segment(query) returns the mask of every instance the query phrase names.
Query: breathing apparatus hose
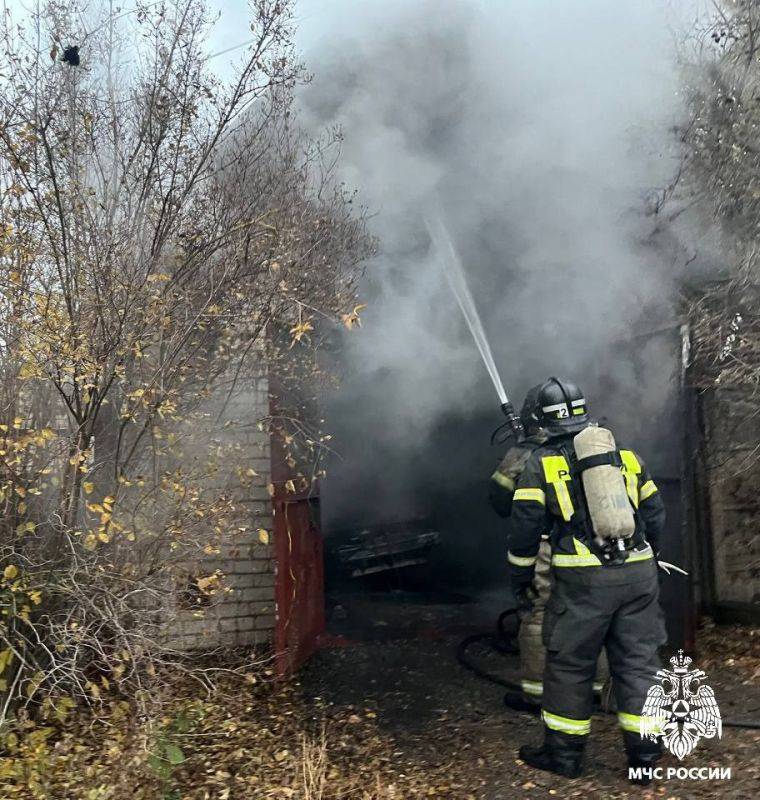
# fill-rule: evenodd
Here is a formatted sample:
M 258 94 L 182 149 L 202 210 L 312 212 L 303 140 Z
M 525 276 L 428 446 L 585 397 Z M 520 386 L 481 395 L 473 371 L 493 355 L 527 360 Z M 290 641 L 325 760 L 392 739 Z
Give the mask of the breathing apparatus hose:
M 503 687 L 513 692 L 522 692 L 520 681 L 513 681 L 494 674 L 480 667 L 468 658 L 467 653 L 468 648 L 474 644 L 480 642 L 489 643 L 493 649 L 502 654 L 514 655 L 519 653 L 519 647 L 516 642 L 516 638 L 505 630 L 505 620 L 517 614 L 517 609 L 508 609 L 500 614 L 497 624 L 497 634 L 485 632 L 473 634 L 465 638 L 457 645 L 456 656 L 458 663 L 481 679 Z M 730 718 L 722 718 L 723 727 L 753 730 L 760 730 L 760 720 L 753 719 L 743 720 L 738 720 Z M 595 704 L 594 713 L 616 714 L 607 704 L 599 705 Z

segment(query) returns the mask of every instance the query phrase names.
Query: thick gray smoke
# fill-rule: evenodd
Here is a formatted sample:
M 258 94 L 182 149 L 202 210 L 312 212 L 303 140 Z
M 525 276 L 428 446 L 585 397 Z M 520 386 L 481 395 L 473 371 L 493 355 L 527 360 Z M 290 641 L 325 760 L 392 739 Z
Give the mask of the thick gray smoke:
M 331 465 L 325 508 L 333 524 L 359 519 L 396 518 L 429 510 L 446 511 L 452 497 L 484 505 L 483 486 L 499 453 L 488 445 L 489 430 L 500 422 L 497 397 L 437 262 L 429 250 L 423 215 L 438 208 L 459 251 L 507 390 L 518 404 L 526 388 L 553 373 L 577 379 L 597 413 L 606 413 L 615 429 L 637 438 L 644 420 L 663 419 L 674 378 L 673 340 L 645 339 L 631 347 L 632 330 L 652 328 L 673 317 L 669 307 L 675 280 L 673 259 L 651 243 L 652 220 L 646 214 L 648 192 L 669 182 L 678 162 L 672 129 L 680 114 L 673 44 L 662 2 L 594 0 L 508 2 L 434 1 L 349 5 L 344 22 L 306 59 L 317 77 L 301 99 L 311 126 L 341 125 L 345 136 L 341 176 L 373 214 L 370 227 L 380 240 L 380 254 L 369 270 L 363 328 L 346 340 L 347 377 L 328 409 L 342 461 Z M 457 523 L 471 539 L 479 522 L 462 511 Z

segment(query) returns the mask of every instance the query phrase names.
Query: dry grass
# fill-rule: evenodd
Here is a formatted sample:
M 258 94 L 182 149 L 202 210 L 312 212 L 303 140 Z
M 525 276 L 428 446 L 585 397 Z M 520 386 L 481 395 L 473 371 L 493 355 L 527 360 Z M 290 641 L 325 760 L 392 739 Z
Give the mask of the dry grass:
M 323 800 L 327 786 L 328 770 L 328 745 L 326 728 L 323 724 L 319 735 L 313 737 L 303 733 L 300 738 L 301 750 L 297 779 L 300 784 L 301 800 Z

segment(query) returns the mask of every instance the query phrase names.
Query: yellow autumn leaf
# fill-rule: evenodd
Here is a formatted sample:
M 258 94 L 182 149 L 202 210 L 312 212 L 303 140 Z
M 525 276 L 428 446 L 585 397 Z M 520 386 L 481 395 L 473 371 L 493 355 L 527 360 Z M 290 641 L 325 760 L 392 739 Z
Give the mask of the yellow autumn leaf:
M 33 604 L 38 605 L 41 603 L 42 597 L 42 592 L 39 590 L 34 590 L 28 593 L 29 598 Z
M 205 594 L 213 594 L 219 583 L 219 576 L 215 574 L 204 577 L 200 577 L 196 579 L 196 584 L 201 592 Z
M 94 483 L 92 482 L 87 481 L 82 484 L 83 489 L 86 494 L 91 494 L 94 489 Z
M 39 375 L 38 368 L 33 364 L 28 362 L 23 364 L 19 370 L 19 378 L 24 379 L 28 379 L 36 377 Z
M 94 534 L 91 533 L 86 536 L 84 540 L 83 545 L 88 551 L 94 551 L 97 546 L 97 539 Z
M 351 312 L 341 315 L 342 320 L 346 328 L 350 330 L 356 327 L 361 327 L 361 320 L 359 314 L 359 312 L 366 308 L 366 304 L 360 304 L 355 306 Z
M 314 330 L 313 326 L 310 321 L 308 319 L 298 322 L 289 332 L 293 338 L 291 346 L 305 338 L 308 339 L 308 332 Z
M 268 545 L 270 540 L 269 532 L 261 527 L 258 531 L 258 539 L 261 544 Z
M 36 527 L 35 523 L 31 521 L 26 521 L 28 522 L 20 523 L 16 528 L 16 533 L 20 535 L 27 533 L 33 533 Z
M 288 492 L 295 493 L 296 489 L 293 480 L 288 479 L 285 483 L 285 487 Z
M 18 570 L 16 566 L 12 564 L 6 566 L 3 573 L 4 580 L 13 580 L 18 574 Z

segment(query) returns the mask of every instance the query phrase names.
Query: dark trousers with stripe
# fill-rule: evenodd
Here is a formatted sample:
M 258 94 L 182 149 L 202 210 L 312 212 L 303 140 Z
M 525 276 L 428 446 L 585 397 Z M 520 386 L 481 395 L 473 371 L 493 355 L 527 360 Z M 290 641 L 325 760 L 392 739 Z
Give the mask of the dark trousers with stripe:
M 656 682 L 655 673 L 659 667 L 658 648 L 667 641 L 660 603 L 655 561 L 648 561 L 617 567 L 555 567 L 552 593 L 546 608 L 542 635 L 546 651 L 542 713 L 549 743 L 555 747 L 578 751 L 582 749 L 589 731 L 593 704 L 592 685 L 601 648 L 606 647 L 621 727 L 625 734 L 626 748 L 630 751 L 648 747 L 643 741 L 639 748 L 638 724 L 647 691 Z

